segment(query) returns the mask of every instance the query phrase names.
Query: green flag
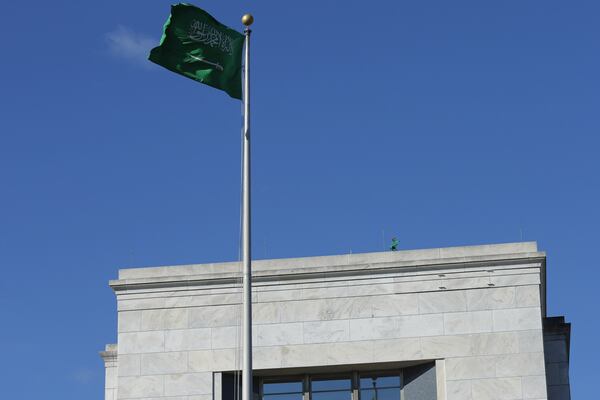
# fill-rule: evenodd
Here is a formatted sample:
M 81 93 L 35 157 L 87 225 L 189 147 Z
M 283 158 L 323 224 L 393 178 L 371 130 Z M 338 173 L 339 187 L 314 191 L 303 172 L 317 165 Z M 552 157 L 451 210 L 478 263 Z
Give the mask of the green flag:
M 220 23 L 205 11 L 189 4 L 177 4 L 171 6 L 171 14 L 164 26 L 163 34 L 159 46 L 152 49 L 149 56 L 149 60 L 165 68 L 200 82 L 225 91 L 232 97 L 238 99 L 242 99 L 241 76 L 241 64 L 244 35 Z

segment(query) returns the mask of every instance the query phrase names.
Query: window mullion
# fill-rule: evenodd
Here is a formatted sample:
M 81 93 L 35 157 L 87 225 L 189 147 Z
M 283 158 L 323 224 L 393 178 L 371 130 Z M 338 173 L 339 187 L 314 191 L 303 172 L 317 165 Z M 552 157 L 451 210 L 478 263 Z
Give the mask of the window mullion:
M 352 373 L 352 381 L 351 385 L 352 391 L 352 400 L 359 400 L 359 375 L 356 371 Z
M 404 400 L 405 399 L 404 388 L 404 371 L 402 368 L 399 373 L 400 377 L 400 400 Z
M 308 375 L 304 375 L 303 380 L 303 400 L 309 400 L 311 399 L 310 390 L 310 379 Z

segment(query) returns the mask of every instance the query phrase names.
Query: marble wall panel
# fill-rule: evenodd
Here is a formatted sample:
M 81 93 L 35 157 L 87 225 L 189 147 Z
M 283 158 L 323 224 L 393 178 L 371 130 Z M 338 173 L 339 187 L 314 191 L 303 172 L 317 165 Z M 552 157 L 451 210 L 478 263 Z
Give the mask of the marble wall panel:
M 472 393 L 472 389 L 471 385 L 473 380 L 454 380 L 452 381 L 447 381 L 446 386 L 447 400 L 473 400 Z
M 351 316 L 353 318 L 358 318 L 367 316 L 378 317 L 392 316 L 409 315 L 414 315 L 419 314 L 419 298 L 418 294 L 392 294 L 394 295 L 378 296 L 372 296 L 365 298 L 359 298 L 353 299 L 356 304 L 355 308 L 360 309 L 360 304 L 366 304 L 370 305 L 371 309 L 370 315 L 365 315 L 365 313 L 357 313 L 353 312 Z
M 527 286 L 520 286 L 515 288 L 516 292 L 516 307 L 541 307 L 540 292 L 540 285 L 529 285 Z
M 476 357 L 454 357 L 446 360 L 446 375 L 448 380 L 478 379 L 485 378 L 491 378 L 496 376 L 496 356 L 480 356 Z
M 142 311 L 123 311 L 118 313 L 118 332 L 133 332 L 141 330 L 141 321 Z
M 174 308 L 172 309 L 144 310 L 143 309 L 141 317 L 141 331 L 143 331 L 173 329 L 183 329 L 188 327 L 188 309 L 184 308 Z
M 365 354 L 369 345 L 372 347 L 372 358 L 369 362 L 380 362 L 404 360 L 420 360 L 427 357 L 422 352 L 419 338 L 397 338 L 399 339 L 387 340 L 381 340 L 370 342 L 360 342 L 365 349 Z
M 509 377 L 535 375 L 545 375 L 544 358 L 543 353 L 520 353 L 518 354 L 514 354 L 498 356 L 496 364 L 496 377 Z
M 472 381 L 472 396 L 474 400 L 518 400 L 522 399 L 522 393 L 521 378 L 493 378 L 491 379 L 478 379 Z
M 303 343 L 324 343 L 331 342 L 348 341 L 350 337 L 350 331 L 349 320 L 334 320 L 330 321 L 304 322 L 302 330 L 303 334 Z
M 397 337 L 397 323 L 395 318 L 391 317 L 384 317 L 380 318 L 374 318 L 354 319 L 350 320 L 350 336 L 351 340 L 366 340 L 387 339 Z
M 280 324 L 258 325 L 254 327 L 254 332 L 256 332 L 256 338 L 254 342 L 256 346 L 265 346 L 282 345 L 299 344 L 303 342 L 303 323 L 284 323 Z
M 211 328 L 211 344 L 213 349 L 232 348 L 241 347 L 241 331 L 239 326 L 229 326 L 225 327 Z M 253 338 L 253 344 L 256 345 L 256 342 Z M 256 331 L 256 327 L 253 332 L 254 334 Z
M 160 375 L 156 375 L 154 376 L 121 377 L 119 378 L 118 399 L 126 399 L 141 398 L 158 397 L 164 395 L 164 376 Z
M 118 350 L 119 354 L 143 353 L 162 352 L 165 348 L 165 335 L 164 331 L 150 331 L 148 332 L 141 332 L 119 333 L 118 338 Z
M 241 363 L 241 351 L 234 349 L 214 349 L 212 350 L 208 350 L 190 351 L 188 354 L 188 360 L 189 372 L 229 371 L 237 369 Z
M 522 308 L 518 309 L 493 310 L 493 327 L 494 331 L 511 331 L 524 330 L 541 329 L 541 310 L 538 308 Z
M 467 311 L 467 303 L 465 293 L 464 291 L 441 291 L 439 292 L 432 292 L 420 293 L 418 294 L 419 304 L 419 310 L 420 314 L 450 312 Z
M 141 354 L 118 354 L 118 376 L 136 376 L 140 375 L 141 371 Z
M 146 375 L 167 374 L 187 372 L 188 366 L 188 352 L 169 352 L 167 353 L 157 353 L 141 354 L 141 374 Z
M 164 375 L 164 394 L 167 396 L 193 395 L 204 394 L 212 394 L 212 372 L 202 372 L 200 373 L 188 373 Z
M 506 354 L 519 353 L 519 335 L 515 332 L 499 332 L 497 333 L 484 333 L 473 335 L 472 348 L 474 355 L 489 355 Z
M 492 288 L 487 288 L 468 290 L 466 292 L 468 307 L 468 309 L 473 311 L 498 309 L 513 308 L 515 307 L 515 287 L 494 287 Z
M 196 350 L 209 349 L 212 347 L 211 328 L 200 328 L 198 329 L 170 330 L 165 332 L 165 351 L 179 351 Z
M 542 331 L 540 330 L 530 330 L 528 331 L 520 331 L 516 332 L 519 342 L 519 352 L 523 353 L 530 352 L 544 352 L 544 345 Z
M 219 305 L 221 306 L 203 307 L 197 307 L 189 309 L 189 327 L 193 328 L 218 327 L 239 325 L 241 318 L 241 307 L 238 305 Z
M 461 312 L 444 314 L 444 333 L 448 335 L 479 333 L 492 332 L 492 315 L 491 311 L 471 311 L 469 312 Z
M 526 376 L 522 378 L 522 383 L 523 399 L 544 399 L 547 397 L 546 382 L 545 376 Z
M 429 359 L 456 357 L 463 357 L 472 355 L 473 340 L 476 335 L 449 335 L 445 336 L 421 337 L 421 349 L 424 358 Z

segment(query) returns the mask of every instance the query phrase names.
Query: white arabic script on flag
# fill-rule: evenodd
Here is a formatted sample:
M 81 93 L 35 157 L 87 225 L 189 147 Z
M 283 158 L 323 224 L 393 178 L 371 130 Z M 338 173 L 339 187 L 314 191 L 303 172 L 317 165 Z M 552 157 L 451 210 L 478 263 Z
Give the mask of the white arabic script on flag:
M 190 39 L 210 46 L 230 55 L 232 54 L 232 38 L 208 24 L 202 21 L 194 20 L 190 26 L 189 35 Z

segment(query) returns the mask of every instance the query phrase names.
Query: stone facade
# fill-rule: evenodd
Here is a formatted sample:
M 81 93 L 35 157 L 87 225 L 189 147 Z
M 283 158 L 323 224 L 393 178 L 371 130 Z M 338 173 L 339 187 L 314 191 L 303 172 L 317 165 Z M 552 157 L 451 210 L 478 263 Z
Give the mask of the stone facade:
M 253 358 L 255 374 L 285 374 L 302 372 L 382 369 L 435 361 L 437 399 L 442 400 L 519 400 L 565 399 L 563 391 L 568 391 L 568 373 L 562 358 L 550 367 L 560 371 L 562 397 L 552 397 L 548 390 L 549 363 L 559 359 L 544 354 L 543 321 L 545 317 L 545 253 L 538 251 L 535 242 L 289 259 L 253 261 Z M 106 400 L 221 400 L 221 372 L 238 370 L 241 363 L 240 262 L 119 270 L 119 279 L 109 282 L 118 297 L 118 342 L 107 365 Z

